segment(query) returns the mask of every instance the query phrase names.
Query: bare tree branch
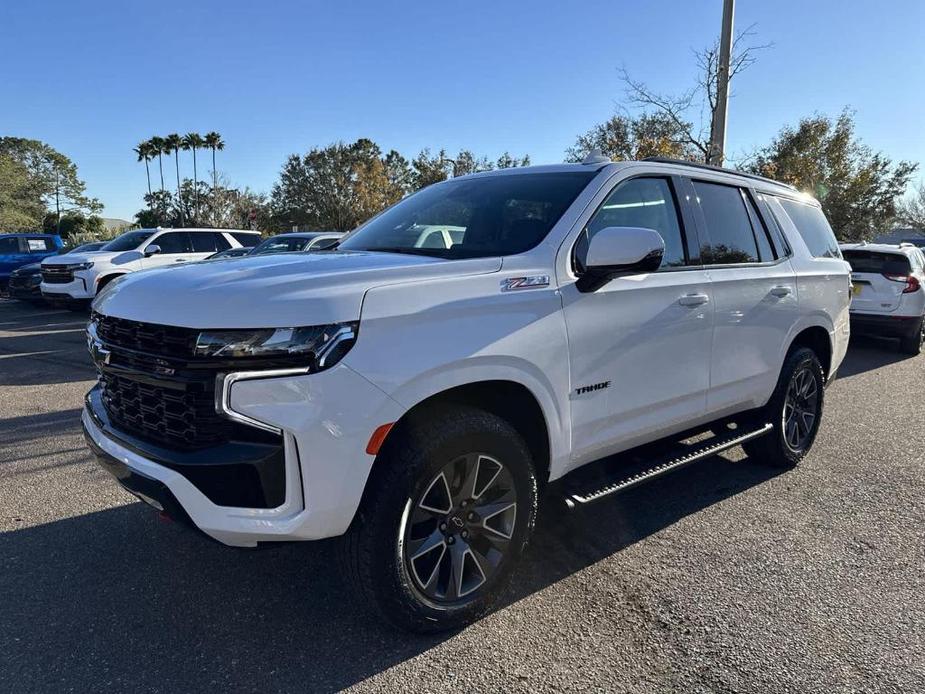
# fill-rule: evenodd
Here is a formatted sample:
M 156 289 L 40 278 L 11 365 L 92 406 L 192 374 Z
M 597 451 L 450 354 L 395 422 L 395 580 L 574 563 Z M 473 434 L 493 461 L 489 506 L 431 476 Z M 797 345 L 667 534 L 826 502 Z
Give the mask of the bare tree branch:
M 706 158 L 710 151 L 713 115 L 717 107 L 717 71 L 719 60 L 719 41 L 708 47 L 693 52 L 698 69 L 698 76 L 692 88 L 678 95 L 663 94 L 652 89 L 645 83 L 632 78 L 625 66 L 619 69 L 620 80 L 624 83 L 627 102 L 642 109 L 653 109 L 669 118 L 684 135 L 684 143 L 692 146 Z M 738 32 L 733 41 L 729 73 L 729 81 L 755 63 L 759 51 L 773 47 L 772 43 L 762 44 L 749 43 L 756 33 L 753 24 Z M 697 117 L 692 119 L 691 113 L 697 110 Z

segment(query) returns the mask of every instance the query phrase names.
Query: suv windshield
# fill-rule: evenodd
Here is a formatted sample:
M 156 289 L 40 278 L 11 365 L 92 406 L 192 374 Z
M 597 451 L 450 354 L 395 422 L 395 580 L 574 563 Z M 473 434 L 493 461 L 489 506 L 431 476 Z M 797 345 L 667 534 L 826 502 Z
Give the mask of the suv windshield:
M 137 230 L 124 233 L 103 246 L 100 250 L 107 251 L 124 251 L 133 250 L 145 240 L 153 234 L 155 230 Z
M 856 250 L 843 250 L 843 257 L 850 265 L 853 272 L 895 275 L 908 275 L 911 271 L 909 259 L 903 254 Z
M 470 258 L 509 255 L 527 251 L 541 242 L 569 206 L 597 172 L 591 170 L 573 172 L 514 174 L 453 180 L 431 186 L 397 203 L 344 240 L 337 249 L 419 254 L 445 258 Z
M 250 251 L 250 255 L 273 254 L 300 251 L 304 249 L 311 239 L 304 237 L 274 237 L 264 241 Z

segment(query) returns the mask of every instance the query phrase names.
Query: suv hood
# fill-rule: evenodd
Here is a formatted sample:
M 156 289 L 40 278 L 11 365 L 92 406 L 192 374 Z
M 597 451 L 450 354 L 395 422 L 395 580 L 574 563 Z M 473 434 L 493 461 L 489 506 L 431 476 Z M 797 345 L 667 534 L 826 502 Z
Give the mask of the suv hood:
M 501 258 L 446 260 L 423 256 L 389 253 L 344 251 L 325 253 L 299 253 L 222 259 L 133 273 L 123 277 L 97 297 L 93 308 L 104 314 L 131 320 L 194 328 L 238 328 L 306 326 L 358 320 L 364 294 L 370 288 L 387 284 L 496 272 L 501 268 Z
M 71 253 L 52 256 L 47 258 L 42 261 L 42 265 L 59 265 L 76 264 L 86 262 L 92 262 L 95 264 L 109 264 L 116 265 L 131 262 L 142 258 L 143 254 L 139 251 L 114 252 L 100 251 L 92 251 L 83 253 Z

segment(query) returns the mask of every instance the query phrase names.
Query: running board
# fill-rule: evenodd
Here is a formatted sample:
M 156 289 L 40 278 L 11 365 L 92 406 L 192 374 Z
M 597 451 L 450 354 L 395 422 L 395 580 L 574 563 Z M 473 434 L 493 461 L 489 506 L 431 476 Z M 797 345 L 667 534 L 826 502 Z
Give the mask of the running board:
M 678 457 L 670 457 L 641 471 L 608 483 L 601 487 L 579 490 L 574 489 L 567 493 L 565 500 L 569 508 L 574 508 L 579 505 L 585 505 L 636 486 L 693 463 L 770 433 L 774 424 L 766 423 L 759 428 L 743 433 L 733 432 L 722 438 L 709 440 L 701 447 L 685 453 Z

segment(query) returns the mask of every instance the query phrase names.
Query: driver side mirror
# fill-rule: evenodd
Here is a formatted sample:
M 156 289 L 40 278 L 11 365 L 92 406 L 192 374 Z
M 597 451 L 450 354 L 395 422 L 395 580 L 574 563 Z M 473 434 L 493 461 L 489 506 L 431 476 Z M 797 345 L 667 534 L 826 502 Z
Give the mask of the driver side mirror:
M 161 252 L 161 247 L 156 244 L 151 244 L 145 248 L 144 253 L 144 257 L 150 257 Z
M 619 275 L 656 272 L 661 264 L 665 249 L 664 240 L 658 232 L 652 229 L 637 227 L 607 227 L 600 230 L 591 238 L 586 256 L 584 273 L 577 280 L 577 288 L 582 292 L 594 292 Z

